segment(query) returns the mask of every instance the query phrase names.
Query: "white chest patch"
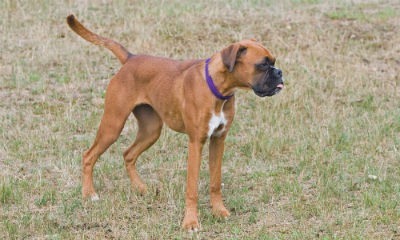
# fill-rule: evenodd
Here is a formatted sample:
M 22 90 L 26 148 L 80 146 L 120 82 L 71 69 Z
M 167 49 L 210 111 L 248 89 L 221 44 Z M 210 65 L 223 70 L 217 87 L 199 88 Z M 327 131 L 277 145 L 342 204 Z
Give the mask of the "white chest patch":
M 209 124 L 208 137 L 214 136 L 218 136 L 222 134 L 225 130 L 225 126 L 227 122 L 223 112 L 221 111 L 219 115 L 217 115 L 213 113 L 209 121 Z

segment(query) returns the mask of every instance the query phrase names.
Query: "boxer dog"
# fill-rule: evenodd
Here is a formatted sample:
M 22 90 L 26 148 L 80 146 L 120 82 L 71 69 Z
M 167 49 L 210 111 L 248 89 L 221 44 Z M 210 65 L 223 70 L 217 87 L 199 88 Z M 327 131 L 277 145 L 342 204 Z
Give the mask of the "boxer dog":
M 144 55 L 136 55 L 131 53 L 120 44 L 110 39 L 97 35 L 86 28 L 71 14 L 67 19 L 67 23 L 73 31 L 89 42 L 106 47 L 114 53 L 123 66 L 110 81 L 105 95 L 104 113 L 93 144 L 83 155 L 82 166 L 82 192 L 83 198 L 98 199 L 93 183 L 93 168 L 100 155 L 106 151 L 109 146 L 117 140 L 129 115 L 133 113 L 138 123 L 138 130 L 135 141 L 123 154 L 127 171 L 133 188 L 143 194 L 146 190 L 146 186 L 138 175 L 135 165 L 140 154 L 154 144 L 159 137 L 164 123 L 173 130 L 188 134 L 189 144 L 185 205 L 185 211 L 182 227 L 190 231 L 197 231 L 199 227 L 197 206 L 198 198 L 198 183 L 202 149 L 205 142 L 209 140 L 210 201 L 214 216 L 225 217 L 231 215 L 224 205 L 221 190 L 221 167 L 224 148 L 224 142 L 233 120 L 235 112 L 235 98 L 234 94 L 237 89 L 252 89 L 256 95 L 262 97 L 274 95 L 283 89 L 282 71 L 274 66 L 275 59 L 272 53 L 255 40 L 244 40 L 233 44 L 214 54 L 208 59 L 178 61 L 166 58 Z

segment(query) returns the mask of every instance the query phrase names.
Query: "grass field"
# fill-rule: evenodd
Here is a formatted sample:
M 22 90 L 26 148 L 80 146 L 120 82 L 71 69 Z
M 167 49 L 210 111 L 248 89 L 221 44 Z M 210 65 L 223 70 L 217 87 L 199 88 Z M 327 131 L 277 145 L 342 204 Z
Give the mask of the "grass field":
M 231 1 L 128 1 L 124 0 L 64 1 L 39 0 L 35 1 L 1 0 L 0 8 L 0 239 L 312 239 L 400 239 L 400 4 L 397 0 L 377 1 L 267 0 Z M 207 151 L 204 151 L 200 182 L 199 206 L 201 230 L 198 234 L 190 235 L 181 229 L 184 207 L 187 146 L 186 136 L 164 128 L 160 140 L 138 160 L 138 170 L 149 187 L 149 192 L 145 197 L 132 192 L 121 154 L 135 138 L 136 126 L 134 118 L 129 119 L 119 140 L 104 154 L 95 167 L 95 184 L 101 200 L 93 203 L 81 200 L 80 166 L 81 154 L 92 144 L 102 113 L 104 92 L 110 78 L 120 67 L 118 60 L 107 50 L 87 43 L 69 30 L 64 17 L 72 13 L 94 32 L 118 40 L 132 52 L 171 57 L 177 59 L 206 58 L 235 41 L 247 38 L 257 38 L 277 56 L 277 65 L 285 72 L 286 88 L 276 97 L 260 99 L 251 92 L 237 91 L 237 116 L 226 143 L 223 170 L 225 203 L 233 215 L 226 221 L 213 218 L 209 207 Z

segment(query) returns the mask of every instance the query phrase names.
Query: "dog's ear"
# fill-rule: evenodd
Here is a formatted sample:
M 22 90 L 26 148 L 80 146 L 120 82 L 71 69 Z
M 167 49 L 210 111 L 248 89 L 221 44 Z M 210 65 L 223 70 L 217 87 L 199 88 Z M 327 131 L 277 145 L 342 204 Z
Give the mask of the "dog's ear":
M 236 63 L 237 59 L 242 55 L 246 53 L 247 48 L 246 47 L 241 45 L 238 43 L 237 43 L 229 46 L 221 51 L 222 60 L 229 72 L 232 72 Z

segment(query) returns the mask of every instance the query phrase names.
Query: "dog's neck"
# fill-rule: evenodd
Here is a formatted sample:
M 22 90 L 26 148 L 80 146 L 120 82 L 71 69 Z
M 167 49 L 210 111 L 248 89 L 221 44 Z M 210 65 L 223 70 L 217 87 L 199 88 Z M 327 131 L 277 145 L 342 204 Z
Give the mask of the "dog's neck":
M 213 94 L 216 98 L 223 101 L 228 100 L 234 95 L 234 89 L 232 89 L 231 85 L 227 82 L 223 74 L 221 74 L 218 72 L 213 71 L 213 68 L 209 62 L 214 61 L 214 58 L 210 58 L 206 60 L 204 70 L 205 68 L 205 76 L 208 87 Z

